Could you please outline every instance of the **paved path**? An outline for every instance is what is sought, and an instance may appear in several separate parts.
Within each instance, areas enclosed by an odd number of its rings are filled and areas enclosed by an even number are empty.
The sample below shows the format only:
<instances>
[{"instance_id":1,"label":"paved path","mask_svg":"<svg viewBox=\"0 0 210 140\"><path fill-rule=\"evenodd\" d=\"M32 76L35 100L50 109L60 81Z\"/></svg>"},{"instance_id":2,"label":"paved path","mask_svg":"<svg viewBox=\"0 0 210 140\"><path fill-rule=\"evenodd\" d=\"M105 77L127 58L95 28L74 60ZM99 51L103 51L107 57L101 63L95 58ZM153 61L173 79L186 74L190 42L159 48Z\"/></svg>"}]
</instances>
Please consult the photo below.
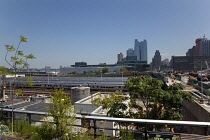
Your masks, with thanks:
<instances>
[{"instance_id":1,"label":"paved path","mask_svg":"<svg viewBox=\"0 0 210 140\"><path fill-rule=\"evenodd\" d=\"M166 78L168 78L168 82L166 84L169 86L176 82L177 83L181 83L181 81L172 79L168 77Z\"/></svg>"},{"instance_id":2,"label":"paved path","mask_svg":"<svg viewBox=\"0 0 210 140\"><path fill-rule=\"evenodd\" d=\"M182 83L183 85L187 85L188 79L189 79L188 76L183 76L181 80L182 81L172 79L168 77L167 76L168 82L166 83L168 86L173 84L174 83Z\"/></svg>"},{"instance_id":3,"label":"paved path","mask_svg":"<svg viewBox=\"0 0 210 140\"><path fill-rule=\"evenodd\" d=\"M183 134L181 136L181 140L210 140L210 136L197 135Z\"/></svg>"}]
</instances>

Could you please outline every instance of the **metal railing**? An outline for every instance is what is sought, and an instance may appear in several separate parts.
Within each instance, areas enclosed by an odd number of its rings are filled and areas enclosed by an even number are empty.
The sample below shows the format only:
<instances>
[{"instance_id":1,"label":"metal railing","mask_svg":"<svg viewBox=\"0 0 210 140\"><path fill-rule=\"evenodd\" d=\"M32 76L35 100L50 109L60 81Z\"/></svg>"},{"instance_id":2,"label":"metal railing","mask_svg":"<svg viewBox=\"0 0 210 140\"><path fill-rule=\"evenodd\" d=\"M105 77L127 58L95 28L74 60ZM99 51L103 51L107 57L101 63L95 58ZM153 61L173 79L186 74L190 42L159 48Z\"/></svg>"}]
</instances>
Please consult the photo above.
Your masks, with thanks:
<instances>
[{"instance_id":1,"label":"metal railing","mask_svg":"<svg viewBox=\"0 0 210 140\"><path fill-rule=\"evenodd\" d=\"M168 132L154 131L148 130L149 126L154 125L166 125L171 127L169 128L178 127L198 127L203 131L201 135L209 135L209 132L210 122L206 122L186 121L180 121L162 120L142 119L121 118L106 117L96 116L86 116L78 114L76 114L76 118L82 120L88 120L89 124L88 125L88 129L92 129L93 130L93 134L96 138L97 136L97 130L101 129L106 130L117 131L121 132L124 131L129 132L129 131L134 133L134 136L140 134L141 136L139 137L144 137L144 139L149 139L147 138L153 135L159 135L169 137L176 135L186 134L187 133L179 132ZM127 127L111 128L113 127L102 127L96 125L98 125L100 121L104 121L121 124L121 123L125 123L129 125L132 124L138 124L142 126L142 129L132 129L132 130ZM37 120L32 120L32 115L44 116L48 114L45 112L38 112L22 110L14 110L14 114L25 114L29 123L36 122L43 122L45 121ZM0 108L0 112L11 113L13 109L10 109ZM0 116L5 118L2 119L11 119L11 115L3 116L4 115ZM87 127L87 125L74 125L77 127ZM192 133L190 134L194 134L196 133ZM51 122L54 123L56 122Z\"/></svg>"}]
</instances>

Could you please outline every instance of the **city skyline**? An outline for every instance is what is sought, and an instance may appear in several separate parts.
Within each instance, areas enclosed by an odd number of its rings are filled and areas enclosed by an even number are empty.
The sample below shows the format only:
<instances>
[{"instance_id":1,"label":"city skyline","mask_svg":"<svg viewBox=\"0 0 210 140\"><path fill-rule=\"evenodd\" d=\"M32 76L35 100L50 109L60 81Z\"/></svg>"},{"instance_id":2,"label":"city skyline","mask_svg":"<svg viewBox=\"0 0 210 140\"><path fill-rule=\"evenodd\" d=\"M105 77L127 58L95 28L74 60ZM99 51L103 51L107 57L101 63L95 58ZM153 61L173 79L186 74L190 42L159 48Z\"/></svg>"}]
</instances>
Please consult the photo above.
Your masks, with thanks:
<instances>
[{"instance_id":1,"label":"city skyline","mask_svg":"<svg viewBox=\"0 0 210 140\"><path fill-rule=\"evenodd\" d=\"M172 0L170 1L166 0L158 1L152 0L150 1L146 0L138 1L134 0L130 1L126 0L110 0L104 1L92 0L88 1L82 0L81 1L67 0L58 1L54 0L39 0L33 1L21 0L17 1L9 0L2 0L0 6L1 27L0 38L0 65L9 67L4 60L5 51L4 46L6 44L18 46L19 36L22 35L28 38L28 43L22 44L21 48L24 52L33 54L38 58L29 62L32 68L43 68L50 65L53 68L59 68L59 66L69 66L77 62L85 61L89 64L95 64L104 63L113 64L117 62L116 54L122 52L125 56L127 48L133 48L134 44L133 39L143 40L147 40L148 64L152 61L152 58L156 50L160 50L163 59L167 58L170 59L172 55L185 56L186 51L194 45L195 39L201 37L205 34L207 38L210 36L210 21L205 14L210 13L209 5L210 1L206 0L184 0Z\"/></svg>"}]
</instances>

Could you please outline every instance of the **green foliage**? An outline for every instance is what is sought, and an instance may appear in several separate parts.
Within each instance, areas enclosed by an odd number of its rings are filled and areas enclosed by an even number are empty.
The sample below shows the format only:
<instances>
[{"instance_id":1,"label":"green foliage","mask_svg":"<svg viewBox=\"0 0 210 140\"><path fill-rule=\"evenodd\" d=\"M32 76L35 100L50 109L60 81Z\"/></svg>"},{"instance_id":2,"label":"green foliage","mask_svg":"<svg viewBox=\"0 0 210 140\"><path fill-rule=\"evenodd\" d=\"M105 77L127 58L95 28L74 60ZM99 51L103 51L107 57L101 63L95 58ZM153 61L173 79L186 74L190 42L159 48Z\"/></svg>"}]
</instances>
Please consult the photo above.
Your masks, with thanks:
<instances>
[{"instance_id":1,"label":"green foliage","mask_svg":"<svg viewBox=\"0 0 210 140\"><path fill-rule=\"evenodd\" d=\"M14 61L19 59L16 57L11 57L11 61Z\"/></svg>"},{"instance_id":2,"label":"green foliage","mask_svg":"<svg viewBox=\"0 0 210 140\"><path fill-rule=\"evenodd\" d=\"M192 101L192 95L187 92L183 92L183 85L176 83L168 87L164 90L162 89L163 83L161 80L156 79L149 76L142 76L140 77L129 77L125 84L127 89L129 90L129 96L126 96L122 93L117 92L115 93L110 93L107 95L102 96L101 94L97 95L100 97L94 99L93 103L96 105L100 105L108 109L107 116L128 118L151 119L174 120L181 120L182 116L181 117L180 111L182 108L182 102L185 100ZM122 124L125 125L127 124Z\"/></svg>"},{"instance_id":3,"label":"green foliage","mask_svg":"<svg viewBox=\"0 0 210 140\"><path fill-rule=\"evenodd\" d=\"M75 120L75 114L74 107L71 103L71 101L69 97L67 95L62 89L57 89L56 88L55 93L52 97L51 95L52 103L53 104L50 104L48 111L48 118L51 117L52 117L54 122L55 122L55 125L53 124L48 123L48 128L53 129L55 129L56 133L56 137L62 136L66 133L70 131L71 131L73 124L74 126ZM50 121L46 119L46 121L47 121L49 122Z\"/></svg>"},{"instance_id":4,"label":"green foliage","mask_svg":"<svg viewBox=\"0 0 210 140\"><path fill-rule=\"evenodd\" d=\"M93 135L89 135L92 133L87 132L83 132L82 129L73 129L75 130L74 132L70 131L69 131L64 134L65 135L59 136L56 134L58 133L55 128L51 127L50 128L48 123L44 123L43 125L39 126L33 125L35 124L30 124L27 120L23 119L19 119L14 122L14 133L10 132L4 132L3 135L15 137L13 138L20 138L26 140L50 140L54 139L65 140L94 140L92 139L101 140L106 140L110 139L108 136L103 134L99 136L98 135L95 139ZM120 139L125 140L133 140L133 133L129 132L122 131ZM5 124L11 128L11 122L9 121L7 122L3 122L3 124ZM114 137L111 139L115 139Z\"/></svg>"},{"instance_id":5,"label":"green foliage","mask_svg":"<svg viewBox=\"0 0 210 140\"><path fill-rule=\"evenodd\" d=\"M33 125L32 125L25 119L18 119L14 121L14 132L11 132L11 131L3 133L3 135L9 136L16 137L24 139L28 140L27 139L33 140L32 139L39 133L35 132L37 131L37 127ZM7 125L11 130L12 126L12 125L10 121L5 121L7 122L3 122L3 124Z\"/></svg>"},{"instance_id":6,"label":"green foliage","mask_svg":"<svg viewBox=\"0 0 210 140\"><path fill-rule=\"evenodd\" d=\"M3 66L0 66L0 74L4 75L9 74L15 74L12 72L8 69Z\"/></svg>"},{"instance_id":7,"label":"green foliage","mask_svg":"<svg viewBox=\"0 0 210 140\"><path fill-rule=\"evenodd\" d=\"M108 68L103 68L102 71L102 73L106 73L110 71L109 70Z\"/></svg>"},{"instance_id":8,"label":"green foliage","mask_svg":"<svg viewBox=\"0 0 210 140\"><path fill-rule=\"evenodd\" d=\"M128 72L127 68L123 67L121 67L120 70L120 72Z\"/></svg>"},{"instance_id":9,"label":"green foliage","mask_svg":"<svg viewBox=\"0 0 210 140\"><path fill-rule=\"evenodd\" d=\"M24 52L20 50L19 50L21 43L26 42L27 42L27 38L23 37L25 36L20 36L19 43L17 47L14 47L14 45L5 45L6 51L5 57L4 58L7 63L14 69L14 74L15 76L14 81L14 85L13 89L16 90L16 86L15 88L16 83L16 79L17 69L20 69L26 67L28 68L29 65L27 61L28 59L32 59L36 58L31 54L27 55L24 55ZM13 121L14 117L12 112L12 133L13 131L13 122L15 121ZM8 54L12 55L10 56L10 60L6 57L8 57ZM17 91L18 95L21 91ZM13 95L12 93L12 98L14 98Z\"/></svg>"},{"instance_id":10,"label":"green foliage","mask_svg":"<svg viewBox=\"0 0 210 140\"><path fill-rule=\"evenodd\" d=\"M95 70L95 74L101 74L103 72L100 70L96 71Z\"/></svg>"},{"instance_id":11,"label":"green foliage","mask_svg":"<svg viewBox=\"0 0 210 140\"><path fill-rule=\"evenodd\" d=\"M68 74L77 74L76 71L71 71L73 72L69 72Z\"/></svg>"},{"instance_id":12,"label":"green foliage","mask_svg":"<svg viewBox=\"0 0 210 140\"><path fill-rule=\"evenodd\" d=\"M128 133L126 130L122 130L124 131L121 131L121 135L120 140L134 140L134 136L132 132L129 131Z\"/></svg>"},{"instance_id":13,"label":"green foliage","mask_svg":"<svg viewBox=\"0 0 210 140\"><path fill-rule=\"evenodd\" d=\"M17 55L23 56L23 54L24 56L23 51L17 51Z\"/></svg>"},{"instance_id":14,"label":"green foliage","mask_svg":"<svg viewBox=\"0 0 210 140\"><path fill-rule=\"evenodd\" d=\"M73 71L72 74L76 74L76 71Z\"/></svg>"},{"instance_id":15,"label":"green foliage","mask_svg":"<svg viewBox=\"0 0 210 140\"><path fill-rule=\"evenodd\" d=\"M33 82L34 81L32 77L27 77L26 82L22 82L21 84L23 85L21 86L26 85L30 86L30 87L34 85ZM20 80L22 79L17 79Z\"/></svg>"},{"instance_id":16,"label":"green foliage","mask_svg":"<svg viewBox=\"0 0 210 140\"><path fill-rule=\"evenodd\" d=\"M34 55L33 54L25 55L24 56L24 52L20 50L19 49L21 43L23 42L27 42L27 38L23 37L25 36L20 36L20 40L18 46L16 47L13 46L15 45L5 45L7 51L5 56L5 60L11 67L15 69L15 72L17 68L19 68L24 67L22 66L28 67L29 65L27 61L29 59L35 59ZM7 58L9 51L10 53L14 52L14 55L10 57L10 62ZM18 66L20 67L17 67Z\"/></svg>"},{"instance_id":17,"label":"green foliage","mask_svg":"<svg viewBox=\"0 0 210 140\"><path fill-rule=\"evenodd\" d=\"M36 131L36 127L30 124L29 123L29 122L24 119L20 119L22 120L16 120L14 124L14 131L16 132L23 137L28 137L32 133Z\"/></svg>"},{"instance_id":18,"label":"green foliage","mask_svg":"<svg viewBox=\"0 0 210 140\"><path fill-rule=\"evenodd\" d=\"M48 123L43 123L41 127L37 127L36 133L37 131L38 135L39 136L36 136L37 139L44 140L53 140L51 139L55 138L56 134L56 132L54 128L53 127L49 127L50 124Z\"/></svg>"},{"instance_id":19,"label":"green foliage","mask_svg":"<svg viewBox=\"0 0 210 140\"><path fill-rule=\"evenodd\" d=\"M132 104L136 105L138 100L142 101L144 108L145 106L145 111L144 118L148 118L149 117L149 113L152 103L158 104L157 103L160 97L164 95L164 91L162 90L163 82L157 79L155 79L149 76L142 76L140 77L131 77L127 80L125 84L128 89L130 94L129 93L131 100L131 104Z\"/></svg>"},{"instance_id":20,"label":"green foliage","mask_svg":"<svg viewBox=\"0 0 210 140\"><path fill-rule=\"evenodd\" d=\"M117 117L126 117L126 114L123 112L128 108L126 104L124 104L124 101L128 100L129 98L121 92L116 92L114 93L109 93L108 95L104 95L100 93L98 94L98 98L96 98L91 102L94 104L99 106L103 106L104 109L109 109L107 113L108 116Z\"/></svg>"},{"instance_id":21,"label":"green foliage","mask_svg":"<svg viewBox=\"0 0 210 140\"><path fill-rule=\"evenodd\" d=\"M28 59L35 59L36 57L32 54L28 54L30 55L25 55L25 58Z\"/></svg>"},{"instance_id":22,"label":"green foliage","mask_svg":"<svg viewBox=\"0 0 210 140\"><path fill-rule=\"evenodd\" d=\"M34 81L33 78L29 77L27 77L27 83L29 86L33 86L34 85L33 82Z\"/></svg>"},{"instance_id":23,"label":"green foliage","mask_svg":"<svg viewBox=\"0 0 210 140\"><path fill-rule=\"evenodd\" d=\"M27 38L25 38L25 37L21 35L20 37L20 41L23 42L27 42Z\"/></svg>"},{"instance_id":24,"label":"green foliage","mask_svg":"<svg viewBox=\"0 0 210 140\"><path fill-rule=\"evenodd\" d=\"M23 91L20 89L16 89L15 92L16 95L22 95Z\"/></svg>"},{"instance_id":25,"label":"green foliage","mask_svg":"<svg viewBox=\"0 0 210 140\"><path fill-rule=\"evenodd\" d=\"M5 45L7 51L8 50L10 52L15 51L16 50L14 46L15 45Z\"/></svg>"}]
</instances>

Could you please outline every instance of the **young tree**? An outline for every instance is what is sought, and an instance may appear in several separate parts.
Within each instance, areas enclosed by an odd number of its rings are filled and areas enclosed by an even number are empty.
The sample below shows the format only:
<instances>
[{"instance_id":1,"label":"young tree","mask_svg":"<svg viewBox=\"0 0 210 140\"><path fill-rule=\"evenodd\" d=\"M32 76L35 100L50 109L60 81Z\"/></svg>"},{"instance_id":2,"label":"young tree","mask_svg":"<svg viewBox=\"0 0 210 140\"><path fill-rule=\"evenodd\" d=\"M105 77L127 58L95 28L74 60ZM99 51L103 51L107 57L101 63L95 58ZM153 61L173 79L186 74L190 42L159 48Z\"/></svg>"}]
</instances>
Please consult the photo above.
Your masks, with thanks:
<instances>
[{"instance_id":1,"label":"young tree","mask_svg":"<svg viewBox=\"0 0 210 140\"><path fill-rule=\"evenodd\" d=\"M16 75L16 73L18 68L28 67L29 65L27 61L29 60L27 59L35 59L35 56L33 54L25 55L24 56L24 52L20 50L19 50L21 43L26 42L27 42L27 38L23 37L25 36L20 36L20 40L18 46L16 47L13 46L15 45L5 45L7 51L5 56L5 60L11 67L12 68L14 69ZM12 53L10 52L14 52L14 56L11 56L9 61L7 57L9 53Z\"/></svg>"},{"instance_id":2,"label":"young tree","mask_svg":"<svg viewBox=\"0 0 210 140\"><path fill-rule=\"evenodd\" d=\"M159 99L164 93L163 89L162 91L163 82L160 80L153 78L149 76L143 76L139 77L131 77L127 80L125 84L126 88L128 88L130 97L131 99L131 104L137 105L137 100L143 101L142 102L145 109L145 117L143 118L147 118L149 117L149 113L151 105L152 104L157 104Z\"/></svg>"},{"instance_id":3,"label":"young tree","mask_svg":"<svg viewBox=\"0 0 210 140\"><path fill-rule=\"evenodd\" d=\"M104 109L109 109L107 113L107 116L115 117L119 117L123 118L126 117L127 113L126 115L125 112L128 108L128 107L124 102L129 99L128 96L127 96L121 92L117 92L113 93L109 93L108 95L103 95L100 93L98 94L98 98L96 98L91 102L94 104L99 106L103 106Z\"/></svg>"},{"instance_id":4,"label":"young tree","mask_svg":"<svg viewBox=\"0 0 210 140\"><path fill-rule=\"evenodd\" d=\"M128 72L128 69L124 67L121 67L120 70L120 72Z\"/></svg>"},{"instance_id":5,"label":"young tree","mask_svg":"<svg viewBox=\"0 0 210 140\"><path fill-rule=\"evenodd\" d=\"M186 100L192 103L193 99L192 95L188 92L183 91L184 87L182 84L178 83L174 83L166 88L166 92L162 98L158 101L163 105L165 113L165 115L163 117L163 119L176 120L181 120L182 117L180 112L182 108L182 103L185 99Z\"/></svg>"},{"instance_id":6,"label":"young tree","mask_svg":"<svg viewBox=\"0 0 210 140\"><path fill-rule=\"evenodd\" d=\"M181 116L180 112L182 105L182 101L185 100L192 101L192 95L189 93L183 91L183 86L180 84L174 84L170 86L165 90L162 89L164 83L160 80L153 78L149 76L142 76L140 77L129 77L125 84L129 91L129 97L125 98L119 97L116 93L112 95L109 94L107 98L98 98L93 101L94 104L104 106L109 109L108 113L107 114L108 116L117 117L124 117L144 119L154 119L175 120L180 120L182 116ZM125 101L130 101L127 105Z\"/></svg>"},{"instance_id":7,"label":"young tree","mask_svg":"<svg viewBox=\"0 0 210 140\"><path fill-rule=\"evenodd\" d=\"M143 76L139 77L133 77L129 78L125 85L129 90L130 95L131 97L131 101L133 101L136 105L136 99L141 100L145 108L145 112L144 117L148 119L155 119L176 120L180 120L182 116L181 116L180 112L182 105L183 100L193 101L192 100L192 96L190 93L186 92L183 91L184 86L181 84L175 83L164 90L162 89L163 85L162 81L155 78L153 78L149 76Z\"/></svg>"},{"instance_id":8,"label":"young tree","mask_svg":"<svg viewBox=\"0 0 210 140\"><path fill-rule=\"evenodd\" d=\"M110 71L109 70L108 68L103 68L102 71L102 73L106 73Z\"/></svg>"},{"instance_id":9,"label":"young tree","mask_svg":"<svg viewBox=\"0 0 210 140\"><path fill-rule=\"evenodd\" d=\"M71 75L72 74L76 74L76 71L72 71Z\"/></svg>"},{"instance_id":10,"label":"young tree","mask_svg":"<svg viewBox=\"0 0 210 140\"><path fill-rule=\"evenodd\" d=\"M21 43L27 42L27 38L23 37L25 36L20 36L20 38L18 46L16 47L13 45L5 45L6 49L5 60L8 64L9 65L10 65L13 70L14 68L14 76L15 74L14 80L14 84L13 91L17 90L16 89L16 80L17 70L22 68L27 67L27 69L29 65L27 61L29 60L27 59L33 59L35 58L33 54L25 55L23 51L19 50ZM13 106L12 109L12 133L13 131L13 118L14 120L13 111ZM9 53L13 53L13 54L10 58L10 59L7 58L9 54ZM12 102L14 98L14 94L12 94Z\"/></svg>"},{"instance_id":11,"label":"young tree","mask_svg":"<svg viewBox=\"0 0 210 140\"><path fill-rule=\"evenodd\" d=\"M99 71L95 71L95 74L101 74L101 70L97 70Z\"/></svg>"},{"instance_id":12,"label":"young tree","mask_svg":"<svg viewBox=\"0 0 210 140\"><path fill-rule=\"evenodd\" d=\"M16 78L17 70L19 69L26 68L24 67L28 68L28 66L30 66L28 62L28 59L35 59L36 57L32 54L25 55L23 51L19 50L21 43L26 42L27 42L27 38L23 37L25 36L20 36L20 40L18 46L16 47L13 46L15 45L5 45L7 51L5 57L5 61L10 65L13 70L14 68L14 75L15 75L14 79L14 83L16 83ZM7 58L9 53L14 53L13 56L10 57L10 60ZM14 84L14 92L15 90L15 85L17 84Z\"/></svg>"},{"instance_id":13,"label":"young tree","mask_svg":"<svg viewBox=\"0 0 210 140\"><path fill-rule=\"evenodd\" d=\"M83 71L83 74L86 75L87 73L87 71Z\"/></svg>"},{"instance_id":14,"label":"young tree","mask_svg":"<svg viewBox=\"0 0 210 140\"><path fill-rule=\"evenodd\" d=\"M66 93L64 93L63 89L55 89L55 93L52 97L51 95L52 103L53 104L50 104L48 111L48 116L53 118L53 120L55 123L55 125L48 123L48 126L50 130L54 129L55 131L56 132L54 137L60 137L67 133L71 131L73 125L74 125L76 117L76 112L74 111L74 107L71 103L71 101L69 97L68 97Z\"/></svg>"},{"instance_id":15,"label":"young tree","mask_svg":"<svg viewBox=\"0 0 210 140\"><path fill-rule=\"evenodd\" d=\"M129 100L129 97L121 91L117 91L114 93L108 93L108 95L104 95L100 93L98 94L98 98L96 98L91 102L94 104L98 106L102 106L104 108L102 109L107 109L107 116L121 118L131 118L130 111L128 111L128 109L130 110L129 105L125 103ZM122 126L126 126L129 124L125 123L122 123L116 122L117 125L118 123L120 128Z\"/></svg>"}]
</instances>

